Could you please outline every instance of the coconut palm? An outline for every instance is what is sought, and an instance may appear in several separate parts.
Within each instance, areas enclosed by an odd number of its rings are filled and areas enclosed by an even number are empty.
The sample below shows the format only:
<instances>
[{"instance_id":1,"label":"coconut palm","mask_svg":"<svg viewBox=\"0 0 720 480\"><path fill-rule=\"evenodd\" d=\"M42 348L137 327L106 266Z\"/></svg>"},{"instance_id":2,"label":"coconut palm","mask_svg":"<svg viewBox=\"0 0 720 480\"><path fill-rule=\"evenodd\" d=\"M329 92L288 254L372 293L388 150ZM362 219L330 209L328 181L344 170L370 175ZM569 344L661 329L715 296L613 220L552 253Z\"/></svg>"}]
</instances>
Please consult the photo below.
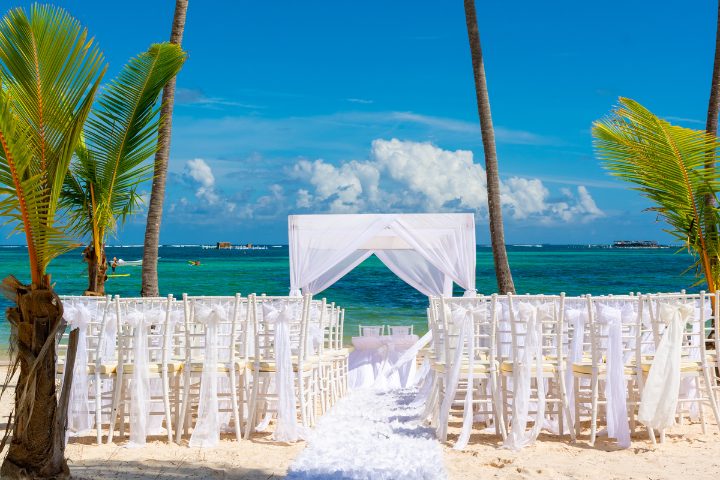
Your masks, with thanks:
<instances>
[{"instance_id":1,"label":"coconut palm","mask_svg":"<svg viewBox=\"0 0 720 480\"><path fill-rule=\"evenodd\" d=\"M159 286L157 270L160 230L168 169L172 126L172 117L176 82L174 77L165 87L163 92L161 113L165 120L161 126L158 138L158 147L155 156L154 174L148 210L143 252L141 296L159 296ZM188 0L176 0L173 22L171 30L170 42L177 45L181 45L184 32L188 4Z\"/></svg>"},{"instance_id":2,"label":"coconut palm","mask_svg":"<svg viewBox=\"0 0 720 480\"><path fill-rule=\"evenodd\" d=\"M55 375L55 338L62 325L62 305L53 290L47 268L52 259L76 246L63 232L57 218L60 195L69 165L105 70L103 55L81 25L60 8L35 5L28 12L18 8L9 11L0 21L0 143L0 212L26 237L31 284L25 285L12 276L3 281L3 290L15 305L6 311L11 327L11 366L9 377L18 373L14 408L3 443L11 436L8 452L0 470L2 478L57 478L69 475L64 455L64 434L72 368L67 368L60 399L56 398ZM73 365L77 334L71 336L67 363Z\"/></svg>"},{"instance_id":3,"label":"coconut palm","mask_svg":"<svg viewBox=\"0 0 720 480\"><path fill-rule=\"evenodd\" d=\"M498 163L493 126L478 26L475 4L475 0L464 0L465 13L473 70L485 161L490 234L497 284L500 293L516 293L508 260L504 237Z\"/></svg>"},{"instance_id":4,"label":"coconut palm","mask_svg":"<svg viewBox=\"0 0 720 480\"><path fill-rule=\"evenodd\" d=\"M606 118L596 122L592 128L597 155L612 175L634 184L634 188L654 204L649 210L656 212L666 223L668 227L665 231L684 243L695 259L694 267L698 276L703 277L709 291L715 291L719 281L720 271L717 266L720 258L720 244L717 233L720 220L716 193L720 184L720 176L715 169L705 168L708 151L712 153L713 160L717 158L719 144L716 137L703 130L694 130L672 125L668 122L659 118L637 102L626 98L620 98L618 107ZM706 197L711 198L712 202L705 202Z\"/></svg>"},{"instance_id":5,"label":"coconut palm","mask_svg":"<svg viewBox=\"0 0 720 480\"><path fill-rule=\"evenodd\" d=\"M84 141L76 150L76 155L64 188L60 203L69 214L72 233L91 240L83 253L88 266L89 285L86 294L104 295L104 285L108 266L104 250L107 236L116 232L117 226L142 203L137 187L152 176L152 164L146 162L156 151L158 127L161 123L158 99L163 88L177 73L185 60L185 54L179 46L168 43L155 45L129 62L115 79L103 89L96 102L84 129Z\"/></svg>"}]
</instances>

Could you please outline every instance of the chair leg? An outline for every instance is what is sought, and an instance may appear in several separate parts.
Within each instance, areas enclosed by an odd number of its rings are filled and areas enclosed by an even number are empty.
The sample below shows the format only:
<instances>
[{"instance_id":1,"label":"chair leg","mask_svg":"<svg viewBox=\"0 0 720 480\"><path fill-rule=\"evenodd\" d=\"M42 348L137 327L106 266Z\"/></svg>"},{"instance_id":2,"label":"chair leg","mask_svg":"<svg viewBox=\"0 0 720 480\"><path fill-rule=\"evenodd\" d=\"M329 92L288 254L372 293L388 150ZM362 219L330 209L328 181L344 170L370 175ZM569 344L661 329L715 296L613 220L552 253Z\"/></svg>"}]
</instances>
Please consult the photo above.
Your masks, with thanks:
<instances>
[{"instance_id":1,"label":"chair leg","mask_svg":"<svg viewBox=\"0 0 720 480\"><path fill-rule=\"evenodd\" d=\"M563 418L567 419L567 424L572 443L576 441L575 431L572 424L572 420L570 408L565 381L564 371L561 371L559 377L559 383L561 402L561 411L558 413L560 429L560 434L564 435Z\"/></svg>"},{"instance_id":2,"label":"chair leg","mask_svg":"<svg viewBox=\"0 0 720 480\"><path fill-rule=\"evenodd\" d=\"M107 444L111 444L113 439L114 431L117 420L120 407L120 399L122 395L122 385L123 383L122 374L120 374L115 376L115 381L113 387L113 396L110 416L110 420L108 434Z\"/></svg>"},{"instance_id":3,"label":"chair leg","mask_svg":"<svg viewBox=\"0 0 720 480\"><path fill-rule=\"evenodd\" d=\"M599 386L599 380L597 375L593 375L591 388L592 392L591 403L591 421L590 446L594 445L596 439L597 429L598 406Z\"/></svg>"},{"instance_id":4,"label":"chair leg","mask_svg":"<svg viewBox=\"0 0 720 480\"><path fill-rule=\"evenodd\" d=\"M99 446L102 442L102 393L101 382L99 373L95 372L95 383L94 387L95 393L95 415L96 431L97 443Z\"/></svg>"},{"instance_id":5,"label":"chair leg","mask_svg":"<svg viewBox=\"0 0 720 480\"><path fill-rule=\"evenodd\" d=\"M252 392L248 409L248 421L245 432L245 439L250 439L251 432L255 429L257 418L257 400L260 381L259 378L259 373L258 369L254 369L253 372L252 383L253 381Z\"/></svg>"},{"instance_id":6,"label":"chair leg","mask_svg":"<svg viewBox=\"0 0 720 480\"><path fill-rule=\"evenodd\" d=\"M231 388L231 392L232 412L235 425L235 429L236 439L239 442L241 439L241 429L240 431L241 420L239 414L238 402L237 389L237 374L233 368L231 368L230 376Z\"/></svg>"},{"instance_id":7,"label":"chair leg","mask_svg":"<svg viewBox=\"0 0 720 480\"><path fill-rule=\"evenodd\" d=\"M187 365L183 375L183 379L182 400L180 404L180 413L176 433L176 443L180 444L184 428L187 428L186 421L186 417L188 410L190 382L190 366Z\"/></svg>"},{"instance_id":8,"label":"chair leg","mask_svg":"<svg viewBox=\"0 0 720 480\"><path fill-rule=\"evenodd\" d=\"M704 367L703 371L704 375L704 385L706 390L706 394L709 400L713 413L715 420L716 424L720 429L720 414L717 400L713 391L709 369ZM720 354L720 352L717 353Z\"/></svg>"},{"instance_id":9,"label":"chair leg","mask_svg":"<svg viewBox=\"0 0 720 480\"><path fill-rule=\"evenodd\" d=\"M170 403L170 395L169 380L168 375L167 368L163 368L162 378L163 401L165 412L165 418L168 442L171 443L173 442L172 433L172 423Z\"/></svg>"}]
</instances>

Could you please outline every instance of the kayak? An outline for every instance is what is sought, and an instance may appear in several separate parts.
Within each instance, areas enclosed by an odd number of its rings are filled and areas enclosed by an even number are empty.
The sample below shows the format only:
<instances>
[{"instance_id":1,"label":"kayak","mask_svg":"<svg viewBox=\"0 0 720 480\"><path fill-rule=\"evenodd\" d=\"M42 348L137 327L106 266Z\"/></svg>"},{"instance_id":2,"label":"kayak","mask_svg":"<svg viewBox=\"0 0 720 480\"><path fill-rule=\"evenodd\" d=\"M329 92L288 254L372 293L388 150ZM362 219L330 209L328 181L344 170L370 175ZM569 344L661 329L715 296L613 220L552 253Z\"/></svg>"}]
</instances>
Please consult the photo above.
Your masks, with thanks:
<instances>
[{"instance_id":1,"label":"kayak","mask_svg":"<svg viewBox=\"0 0 720 480\"><path fill-rule=\"evenodd\" d=\"M128 273L126 274L112 274L106 275L109 277L107 278L122 277L127 277L131 275Z\"/></svg>"}]
</instances>

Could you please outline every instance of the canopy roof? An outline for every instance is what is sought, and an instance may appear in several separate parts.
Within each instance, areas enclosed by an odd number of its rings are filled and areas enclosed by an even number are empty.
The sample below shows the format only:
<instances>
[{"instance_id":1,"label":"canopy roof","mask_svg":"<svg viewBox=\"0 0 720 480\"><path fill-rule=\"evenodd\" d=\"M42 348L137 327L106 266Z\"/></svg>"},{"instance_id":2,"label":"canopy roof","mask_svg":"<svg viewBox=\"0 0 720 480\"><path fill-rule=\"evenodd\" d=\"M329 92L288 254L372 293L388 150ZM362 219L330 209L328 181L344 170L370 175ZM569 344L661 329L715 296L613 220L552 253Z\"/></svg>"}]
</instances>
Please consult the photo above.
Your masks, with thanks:
<instances>
[{"instance_id":1,"label":"canopy roof","mask_svg":"<svg viewBox=\"0 0 720 480\"><path fill-rule=\"evenodd\" d=\"M289 228L291 295L303 293L316 294L330 286L374 253L392 272L416 289L429 296L451 296L453 281L473 294L475 290L476 251L474 217L471 213L451 213L447 214L350 214L328 215L292 215L288 217Z\"/></svg>"}]
</instances>

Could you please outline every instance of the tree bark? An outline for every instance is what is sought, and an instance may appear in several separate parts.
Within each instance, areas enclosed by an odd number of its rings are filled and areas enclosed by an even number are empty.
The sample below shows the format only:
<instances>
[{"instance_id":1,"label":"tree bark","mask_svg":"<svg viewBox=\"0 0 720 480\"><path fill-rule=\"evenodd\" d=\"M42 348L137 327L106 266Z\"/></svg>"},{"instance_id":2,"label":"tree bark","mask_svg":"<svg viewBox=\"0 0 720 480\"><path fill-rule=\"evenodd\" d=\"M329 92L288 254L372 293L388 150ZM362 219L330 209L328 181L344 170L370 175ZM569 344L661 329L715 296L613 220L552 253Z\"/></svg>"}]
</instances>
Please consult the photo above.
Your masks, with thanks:
<instances>
[{"instance_id":1,"label":"tree bark","mask_svg":"<svg viewBox=\"0 0 720 480\"><path fill-rule=\"evenodd\" d=\"M464 0L466 23L471 54L479 116L485 160L490 235L496 276L499 293L515 293L515 289L508 260L504 237L500 191L499 173L493 126L478 25L474 0Z\"/></svg>"},{"instance_id":2,"label":"tree bark","mask_svg":"<svg viewBox=\"0 0 720 480\"><path fill-rule=\"evenodd\" d=\"M87 296L105 296L105 283L107 279L107 273L108 265L104 247L102 251L99 263L96 258L94 245L88 245L83 252L83 259L88 265L88 287L84 294Z\"/></svg>"},{"instance_id":3,"label":"tree bark","mask_svg":"<svg viewBox=\"0 0 720 480\"><path fill-rule=\"evenodd\" d=\"M163 89L161 112L163 120L158 133L158 145L154 165L154 176L148 210L143 255L141 296L159 296L159 286L157 270L160 231L169 159L176 78L174 77ZM171 31L170 42L181 46L184 32L188 0L176 0L173 23Z\"/></svg>"},{"instance_id":4,"label":"tree bark","mask_svg":"<svg viewBox=\"0 0 720 480\"><path fill-rule=\"evenodd\" d=\"M718 115L720 108L720 2L718 2L718 13L716 25L716 34L714 60L706 122L706 132L713 136L717 136L718 124ZM710 210L706 217L707 219L706 233L709 242L718 242L718 226L714 224L714 216ZM715 170L715 152L714 149L708 152L705 164L705 168L711 170ZM705 196L705 205L709 207L714 206L714 196L710 194ZM717 259L713 257L710 261L713 274L717 268Z\"/></svg>"},{"instance_id":5,"label":"tree bark","mask_svg":"<svg viewBox=\"0 0 720 480\"><path fill-rule=\"evenodd\" d=\"M77 344L77 334L70 342L61 399L58 404L55 385L55 348L56 336L63 324L62 319L63 311L60 299L50 287L49 277L46 284L37 288L23 285L13 277L8 277L3 283L3 288L16 305L7 309L7 317L13 329L13 341L16 348L19 372L15 395L15 414L11 421L12 437L7 455L0 469L1 478L43 479L50 478L68 478L70 474L64 455L64 436L67 423L67 407Z\"/></svg>"}]
</instances>

